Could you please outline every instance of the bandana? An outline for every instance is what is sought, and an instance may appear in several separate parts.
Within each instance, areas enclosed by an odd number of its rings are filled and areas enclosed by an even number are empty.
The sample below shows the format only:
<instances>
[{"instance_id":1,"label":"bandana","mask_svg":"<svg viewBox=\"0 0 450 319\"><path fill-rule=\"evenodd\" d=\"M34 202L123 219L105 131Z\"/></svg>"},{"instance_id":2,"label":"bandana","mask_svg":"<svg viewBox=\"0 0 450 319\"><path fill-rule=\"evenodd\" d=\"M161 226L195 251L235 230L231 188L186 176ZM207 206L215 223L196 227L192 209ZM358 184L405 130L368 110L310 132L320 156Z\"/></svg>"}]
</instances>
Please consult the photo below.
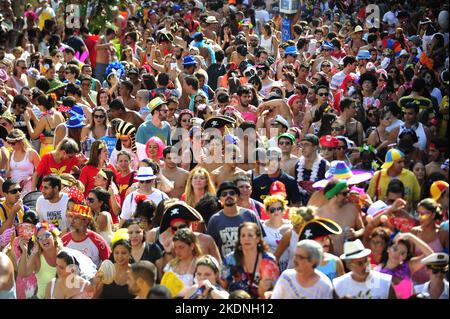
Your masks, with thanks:
<instances>
[{"instance_id":1,"label":"bandana","mask_svg":"<svg viewBox=\"0 0 450 319\"><path fill-rule=\"evenodd\" d=\"M336 185L325 193L325 197L328 201L329 200L340 192L345 188L349 185L348 184L346 180L339 180Z\"/></svg>"}]
</instances>

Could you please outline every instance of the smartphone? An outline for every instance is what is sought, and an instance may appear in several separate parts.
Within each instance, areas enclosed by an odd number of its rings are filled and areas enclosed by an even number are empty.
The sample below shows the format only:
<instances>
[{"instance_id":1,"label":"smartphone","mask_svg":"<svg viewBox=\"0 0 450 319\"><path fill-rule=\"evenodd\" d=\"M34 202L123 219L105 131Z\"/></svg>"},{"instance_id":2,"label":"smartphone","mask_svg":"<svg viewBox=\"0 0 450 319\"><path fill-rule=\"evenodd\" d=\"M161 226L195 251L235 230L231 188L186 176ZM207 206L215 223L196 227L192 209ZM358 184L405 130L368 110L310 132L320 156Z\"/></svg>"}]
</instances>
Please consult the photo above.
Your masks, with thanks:
<instances>
[{"instance_id":1,"label":"smartphone","mask_svg":"<svg viewBox=\"0 0 450 319\"><path fill-rule=\"evenodd\" d=\"M177 63L170 63L170 66L171 70L175 70L177 67Z\"/></svg>"}]
</instances>

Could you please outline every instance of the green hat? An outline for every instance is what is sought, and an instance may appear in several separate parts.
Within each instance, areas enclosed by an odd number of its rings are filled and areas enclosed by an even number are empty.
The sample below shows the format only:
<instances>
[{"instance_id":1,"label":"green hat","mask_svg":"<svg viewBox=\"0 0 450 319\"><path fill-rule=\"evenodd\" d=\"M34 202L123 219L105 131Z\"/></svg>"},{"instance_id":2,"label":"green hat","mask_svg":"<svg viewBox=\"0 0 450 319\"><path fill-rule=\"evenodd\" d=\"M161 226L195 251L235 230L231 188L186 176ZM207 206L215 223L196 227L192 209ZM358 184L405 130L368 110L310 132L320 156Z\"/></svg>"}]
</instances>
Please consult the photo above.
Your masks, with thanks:
<instances>
[{"instance_id":1,"label":"green hat","mask_svg":"<svg viewBox=\"0 0 450 319\"><path fill-rule=\"evenodd\" d=\"M68 85L68 83L64 83L57 79L55 79L51 82L50 83L50 87L46 94L52 93L59 89Z\"/></svg>"},{"instance_id":2,"label":"green hat","mask_svg":"<svg viewBox=\"0 0 450 319\"><path fill-rule=\"evenodd\" d=\"M150 111L151 112L161 105L166 104L168 103L162 99L163 98L157 97L153 99L148 103L148 107Z\"/></svg>"},{"instance_id":3,"label":"green hat","mask_svg":"<svg viewBox=\"0 0 450 319\"><path fill-rule=\"evenodd\" d=\"M293 144L295 143L295 138L292 134L288 133L283 133L279 135L278 138L278 142L280 139L281 138L286 138L290 139Z\"/></svg>"}]
</instances>

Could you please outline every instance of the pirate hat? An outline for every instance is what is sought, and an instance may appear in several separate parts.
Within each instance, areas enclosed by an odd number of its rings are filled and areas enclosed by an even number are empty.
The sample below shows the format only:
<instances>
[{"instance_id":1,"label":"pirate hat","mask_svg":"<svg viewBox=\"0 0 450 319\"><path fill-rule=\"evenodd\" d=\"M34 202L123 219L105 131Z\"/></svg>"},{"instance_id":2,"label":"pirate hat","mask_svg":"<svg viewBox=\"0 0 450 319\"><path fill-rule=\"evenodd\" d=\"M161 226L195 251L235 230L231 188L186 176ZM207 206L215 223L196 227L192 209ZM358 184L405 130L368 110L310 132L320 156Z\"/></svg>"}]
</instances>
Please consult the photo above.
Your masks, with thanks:
<instances>
[{"instance_id":1,"label":"pirate hat","mask_svg":"<svg viewBox=\"0 0 450 319\"><path fill-rule=\"evenodd\" d=\"M171 221L178 219L184 220L192 222L198 221L202 221L203 219L199 212L184 202L176 201L169 205L164 212L161 222L160 227L160 233L162 233L170 227Z\"/></svg>"},{"instance_id":2,"label":"pirate hat","mask_svg":"<svg viewBox=\"0 0 450 319\"><path fill-rule=\"evenodd\" d=\"M232 118L228 116L222 115L218 115L220 116L215 116L211 117L204 122L203 122L202 126L205 130L209 128L220 128L227 125L231 126L235 123L235 119Z\"/></svg>"},{"instance_id":3,"label":"pirate hat","mask_svg":"<svg viewBox=\"0 0 450 319\"><path fill-rule=\"evenodd\" d=\"M305 223L299 233L299 240L308 239L313 239L318 237L327 236L333 234L338 235L342 233L342 228L335 222L329 219L321 218L315 218Z\"/></svg>"}]
</instances>

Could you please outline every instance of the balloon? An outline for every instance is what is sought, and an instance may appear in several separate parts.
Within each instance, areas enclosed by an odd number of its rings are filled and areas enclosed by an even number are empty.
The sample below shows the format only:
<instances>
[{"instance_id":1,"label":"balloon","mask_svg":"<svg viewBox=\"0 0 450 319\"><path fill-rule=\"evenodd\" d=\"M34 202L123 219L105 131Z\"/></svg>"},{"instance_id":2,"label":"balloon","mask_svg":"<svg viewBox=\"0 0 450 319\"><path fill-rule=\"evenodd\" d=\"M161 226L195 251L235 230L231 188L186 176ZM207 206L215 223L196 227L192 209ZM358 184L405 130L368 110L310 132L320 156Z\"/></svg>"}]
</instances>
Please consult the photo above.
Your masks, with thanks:
<instances>
[{"instance_id":1,"label":"balloon","mask_svg":"<svg viewBox=\"0 0 450 319\"><path fill-rule=\"evenodd\" d=\"M449 12L445 10L440 12L438 18L438 22L440 26L444 32L448 32L449 28Z\"/></svg>"}]
</instances>

